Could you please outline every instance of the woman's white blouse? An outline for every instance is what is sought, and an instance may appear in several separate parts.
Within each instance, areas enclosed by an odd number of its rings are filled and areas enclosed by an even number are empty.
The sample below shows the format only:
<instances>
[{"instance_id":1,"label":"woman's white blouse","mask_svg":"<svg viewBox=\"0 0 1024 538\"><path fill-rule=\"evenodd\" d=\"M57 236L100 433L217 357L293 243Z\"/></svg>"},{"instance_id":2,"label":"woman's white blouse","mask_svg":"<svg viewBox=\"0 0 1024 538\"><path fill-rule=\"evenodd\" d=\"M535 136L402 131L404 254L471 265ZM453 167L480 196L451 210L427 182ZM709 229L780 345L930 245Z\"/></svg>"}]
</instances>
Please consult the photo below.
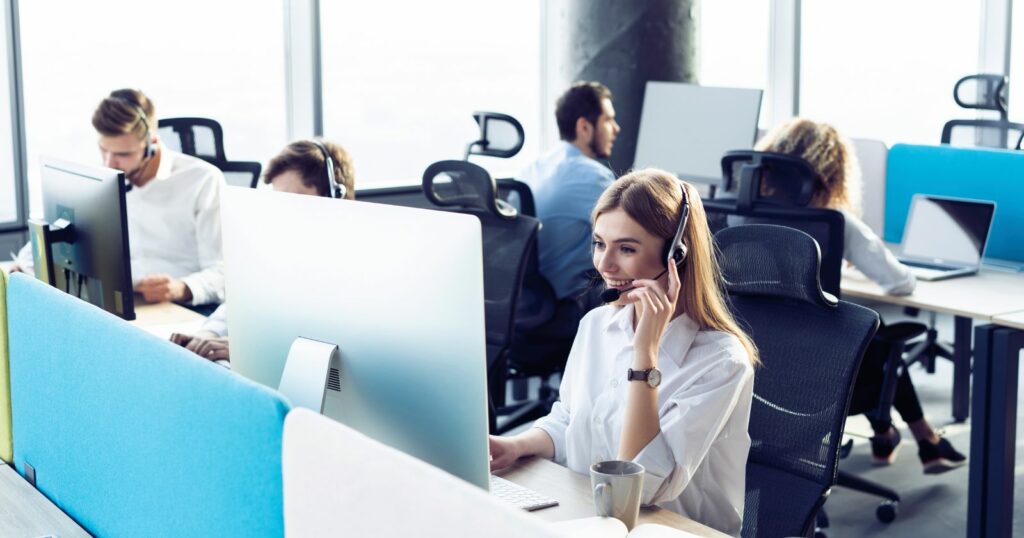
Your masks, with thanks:
<instances>
[{"instance_id":1,"label":"woman's white blouse","mask_svg":"<svg viewBox=\"0 0 1024 538\"><path fill-rule=\"evenodd\" d=\"M844 250L843 257L869 278L878 284L887 294L904 295L912 293L916 284L916 279L908 267L900 263L893 253L887 249L881 239L860 219L847 211L842 211L845 219L844 234Z\"/></svg>"},{"instance_id":2,"label":"woman's white blouse","mask_svg":"<svg viewBox=\"0 0 1024 538\"><path fill-rule=\"evenodd\" d=\"M684 314L671 321L662 338L657 362L663 376L658 395L661 432L633 459L646 468L642 504L656 504L726 533L738 535L741 527L745 488L745 467L750 444L748 429L754 373L746 352L736 337L721 331L700 330L697 324ZM552 438L555 448L555 461L579 473L587 473L594 462L617 459L628 389L627 371L634 361L633 306L617 307L609 305L592 310L581 321L560 387L560 398L549 415L535 423Z\"/></svg>"}]
</instances>

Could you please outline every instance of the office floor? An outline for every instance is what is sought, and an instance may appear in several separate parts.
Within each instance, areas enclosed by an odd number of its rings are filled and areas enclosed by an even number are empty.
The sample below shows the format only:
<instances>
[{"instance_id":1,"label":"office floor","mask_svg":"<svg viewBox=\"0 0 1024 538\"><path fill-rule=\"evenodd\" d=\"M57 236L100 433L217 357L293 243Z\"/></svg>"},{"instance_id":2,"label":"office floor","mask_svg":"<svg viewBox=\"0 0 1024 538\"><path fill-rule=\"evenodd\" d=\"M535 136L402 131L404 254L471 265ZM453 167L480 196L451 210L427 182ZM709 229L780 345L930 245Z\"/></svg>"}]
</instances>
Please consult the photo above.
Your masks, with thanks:
<instances>
[{"instance_id":1,"label":"office floor","mask_svg":"<svg viewBox=\"0 0 1024 538\"><path fill-rule=\"evenodd\" d=\"M826 534L831 538L874 536L906 537L929 536L965 536L968 490L968 465L941 475L924 475L917 454L917 447L905 425L896 418L904 440L895 464L887 467L874 467L871 461L868 437L872 434L868 422L862 417L851 417L847 425L847 435L855 440L853 452L841 465L843 469L891 487L901 495L899 514L893 523L886 525L876 520L875 509L879 502L878 498L836 487L826 505L831 524ZM944 434L957 449L969 455L970 429L968 423L952 424L950 398L952 382L952 363L940 359L935 374L930 375L918 365L911 369L911 375L927 416L933 425L944 430ZM1014 502L1014 536L1024 537L1024 456L1024 398L1020 398L1018 410L1016 483ZM905 318L900 308L872 304L889 323ZM950 339L953 331L953 319L949 316L939 316L936 323L944 340ZM531 393L536 390L537 380L532 380ZM1024 386L1024 368L1022 368L1020 386ZM922 315L918 320L923 322L928 319Z\"/></svg>"}]
</instances>

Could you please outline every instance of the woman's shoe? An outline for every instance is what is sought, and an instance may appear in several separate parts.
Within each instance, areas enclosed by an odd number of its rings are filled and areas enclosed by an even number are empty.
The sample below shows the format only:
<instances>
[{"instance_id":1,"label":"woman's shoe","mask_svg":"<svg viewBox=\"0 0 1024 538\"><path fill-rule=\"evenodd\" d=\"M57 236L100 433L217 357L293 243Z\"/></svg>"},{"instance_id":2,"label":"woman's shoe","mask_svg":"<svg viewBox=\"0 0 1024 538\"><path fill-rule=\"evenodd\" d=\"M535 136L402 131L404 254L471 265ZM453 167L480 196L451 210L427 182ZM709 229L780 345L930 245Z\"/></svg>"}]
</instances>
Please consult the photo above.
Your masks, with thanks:
<instances>
[{"instance_id":1,"label":"woman's shoe","mask_svg":"<svg viewBox=\"0 0 1024 538\"><path fill-rule=\"evenodd\" d=\"M874 465L880 466L887 465L891 465L895 460L901 444L901 437L897 428L891 425L889 431L883 434L877 434L870 438Z\"/></svg>"},{"instance_id":2,"label":"woman's shoe","mask_svg":"<svg viewBox=\"0 0 1024 538\"><path fill-rule=\"evenodd\" d=\"M937 474L946 472L966 464L967 459L963 454L959 452L944 438L940 437L938 442L933 444L929 441L925 440L918 441L919 450L918 454L924 468L924 474Z\"/></svg>"}]
</instances>

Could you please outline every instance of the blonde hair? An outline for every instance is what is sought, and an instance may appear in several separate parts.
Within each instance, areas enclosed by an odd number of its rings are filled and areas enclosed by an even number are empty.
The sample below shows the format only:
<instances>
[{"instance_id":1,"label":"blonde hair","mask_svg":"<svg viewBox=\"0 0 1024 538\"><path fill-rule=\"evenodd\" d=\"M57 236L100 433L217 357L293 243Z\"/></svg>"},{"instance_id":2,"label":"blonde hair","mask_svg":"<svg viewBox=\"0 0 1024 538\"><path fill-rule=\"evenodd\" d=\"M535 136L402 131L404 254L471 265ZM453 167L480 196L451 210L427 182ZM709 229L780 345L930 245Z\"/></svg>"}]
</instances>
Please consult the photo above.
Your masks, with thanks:
<instances>
[{"instance_id":1,"label":"blonde hair","mask_svg":"<svg viewBox=\"0 0 1024 538\"><path fill-rule=\"evenodd\" d=\"M102 100L94 112L92 119L92 123L97 132L105 136L119 136L127 134L133 134L141 140L146 137L147 129L151 134L156 132L157 126L154 103L141 91L136 89L120 89L111 92L107 97Z\"/></svg>"},{"instance_id":2,"label":"blonde hair","mask_svg":"<svg viewBox=\"0 0 1024 538\"><path fill-rule=\"evenodd\" d=\"M861 196L862 186L860 169L851 143L831 125L802 118L794 118L773 129L755 145L755 150L783 153L799 157L807 161L817 174L818 178L810 206L846 210L858 215L861 211Z\"/></svg>"},{"instance_id":3,"label":"blonde hair","mask_svg":"<svg viewBox=\"0 0 1024 538\"><path fill-rule=\"evenodd\" d=\"M705 211L698 192L691 186L681 182L671 173L658 169L648 168L629 173L617 180L603 192L591 216L593 224L601 214L620 208L652 235L671 241L676 231L681 214L682 192L678 185L683 184L687 190L690 212L683 239L688 248L688 254L680 270L681 291L679 300L685 313L704 330L715 330L730 333L738 339L746 351L752 364L760 363L756 346L735 320L726 306L724 294L724 282L718 263Z\"/></svg>"}]
</instances>

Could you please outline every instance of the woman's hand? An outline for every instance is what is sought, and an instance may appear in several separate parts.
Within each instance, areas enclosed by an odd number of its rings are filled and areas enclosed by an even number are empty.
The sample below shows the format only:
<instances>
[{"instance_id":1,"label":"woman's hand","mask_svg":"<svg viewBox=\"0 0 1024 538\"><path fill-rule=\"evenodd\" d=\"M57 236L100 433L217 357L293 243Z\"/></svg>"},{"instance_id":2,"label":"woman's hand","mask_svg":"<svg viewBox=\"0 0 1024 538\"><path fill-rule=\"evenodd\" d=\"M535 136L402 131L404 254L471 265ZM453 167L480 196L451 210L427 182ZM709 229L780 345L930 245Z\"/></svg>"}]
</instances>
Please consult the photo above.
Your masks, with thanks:
<instances>
[{"instance_id":1,"label":"woman's hand","mask_svg":"<svg viewBox=\"0 0 1024 538\"><path fill-rule=\"evenodd\" d=\"M230 360L229 342L227 338L217 336L216 334L209 331L201 331L193 335L189 335L178 333L172 334L170 338L171 341L202 357L212 361L223 360Z\"/></svg>"},{"instance_id":2,"label":"woman's hand","mask_svg":"<svg viewBox=\"0 0 1024 538\"><path fill-rule=\"evenodd\" d=\"M522 450L517 442L513 438L489 435L490 454L491 458L490 467L492 471L498 470L509 466L516 462L523 455Z\"/></svg>"},{"instance_id":3,"label":"woman's hand","mask_svg":"<svg viewBox=\"0 0 1024 538\"><path fill-rule=\"evenodd\" d=\"M668 291L664 290L661 284L655 280L640 279L633 282L636 289L630 291L628 295L637 301L639 308L634 345L636 350L646 353L652 360L656 360L660 341L667 325L674 315L681 286L678 273L678 266L674 263L670 263L667 270L668 282ZM656 363L644 367L656 367Z\"/></svg>"}]
</instances>

